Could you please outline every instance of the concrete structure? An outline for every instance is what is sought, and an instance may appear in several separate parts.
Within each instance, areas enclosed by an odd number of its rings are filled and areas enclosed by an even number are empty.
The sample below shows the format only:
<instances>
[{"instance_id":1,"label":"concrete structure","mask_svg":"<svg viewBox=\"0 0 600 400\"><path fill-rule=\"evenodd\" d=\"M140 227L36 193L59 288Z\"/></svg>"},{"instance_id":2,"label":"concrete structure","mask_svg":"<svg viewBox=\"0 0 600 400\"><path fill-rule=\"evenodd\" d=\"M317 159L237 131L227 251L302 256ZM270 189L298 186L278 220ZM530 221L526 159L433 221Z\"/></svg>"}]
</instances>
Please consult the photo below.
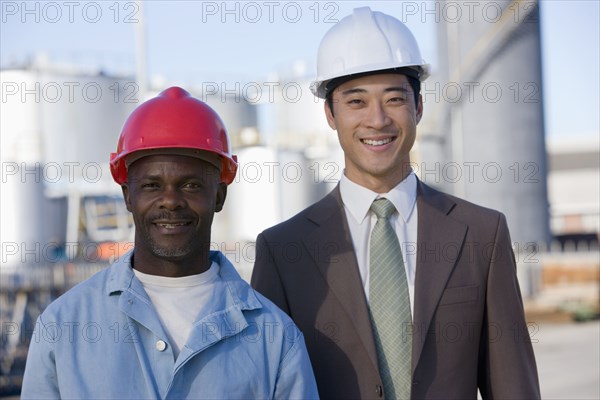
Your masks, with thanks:
<instances>
[{"instance_id":1,"label":"concrete structure","mask_svg":"<svg viewBox=\"0 0 600 400\"><path fill-rule=\"evenodd\" d=\"M600 232L600 135L584 137L574 137L566 136L547 139L547 147L549 163L548 183L552 234L565 244L569 241L575 242L584 241L598 243Z\"/></svg>"}]
</instances>

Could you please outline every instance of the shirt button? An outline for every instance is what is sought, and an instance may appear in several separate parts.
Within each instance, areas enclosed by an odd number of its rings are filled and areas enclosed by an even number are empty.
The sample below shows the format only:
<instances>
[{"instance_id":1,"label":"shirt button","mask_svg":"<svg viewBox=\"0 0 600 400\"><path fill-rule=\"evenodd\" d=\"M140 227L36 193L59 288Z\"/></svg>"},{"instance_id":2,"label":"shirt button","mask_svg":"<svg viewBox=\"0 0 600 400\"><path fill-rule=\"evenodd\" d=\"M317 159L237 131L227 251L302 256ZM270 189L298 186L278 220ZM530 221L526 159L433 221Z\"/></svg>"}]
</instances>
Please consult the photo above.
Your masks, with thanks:
<instances>
[{"instance_id":1,"label":"shirt button","mask_svg":"<svg viewBox=\"0 0 600 400\"><path fill-rule=\"evenodd\" d=\"M160 352L164 351L167 347L167 346L166 342L162 340L158 340L156 343L156 350L160 351Z\"/></svg>"},{"instance_id":2,"label":"shirt button","mask_svg":"<svg viewBox=\"0 0 600 400\"><path fill-rule=\"evenodd\" d=\"M383 395L383 389L381 385L376 385L376 392L379 397L382 397Z\"/></svg>"}]
</instances>

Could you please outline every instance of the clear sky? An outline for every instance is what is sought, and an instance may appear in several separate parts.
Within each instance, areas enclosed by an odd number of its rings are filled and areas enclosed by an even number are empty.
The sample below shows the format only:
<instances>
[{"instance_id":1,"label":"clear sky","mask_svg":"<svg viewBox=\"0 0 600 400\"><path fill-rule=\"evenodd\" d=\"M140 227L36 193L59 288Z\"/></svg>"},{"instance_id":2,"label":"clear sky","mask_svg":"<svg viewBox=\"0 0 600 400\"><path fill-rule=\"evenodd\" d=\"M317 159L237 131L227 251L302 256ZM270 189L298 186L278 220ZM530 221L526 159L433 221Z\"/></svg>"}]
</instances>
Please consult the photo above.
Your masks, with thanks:
<instances>
[{"instance_id":1,"label":"clear sky","mask_svg":"<svg viewBox=\"0 0 600 400\"><path fill-rule=\"evenodd\" d=\"M257 82L294 72L307 76L314 76L316 52L321 36L338 20L351 13L353 8L365 5L396 16L406 23L418 39L423 56L435 70L437 61L436 19L451 17L431 1L389 1L385 2L349 1L261 1L239 2L207 1L145 1L141 10L134 1L1 1L0 5L1 16L0 37L0 61L3 68L19 64L44 52L53 62L101 67L110 72L125 72L131 74L135 71L135 33L143 12L146 37L148 75L154 80L161 79L168 84L199 85L203 82ZM599 37L600 9L598 0L541 0L541 18L546 130L548 136L599 135L600 86ZM469 11L477 13L487 10L485 1L458 3L465 19Z\"/></svg>"}]
</instances>

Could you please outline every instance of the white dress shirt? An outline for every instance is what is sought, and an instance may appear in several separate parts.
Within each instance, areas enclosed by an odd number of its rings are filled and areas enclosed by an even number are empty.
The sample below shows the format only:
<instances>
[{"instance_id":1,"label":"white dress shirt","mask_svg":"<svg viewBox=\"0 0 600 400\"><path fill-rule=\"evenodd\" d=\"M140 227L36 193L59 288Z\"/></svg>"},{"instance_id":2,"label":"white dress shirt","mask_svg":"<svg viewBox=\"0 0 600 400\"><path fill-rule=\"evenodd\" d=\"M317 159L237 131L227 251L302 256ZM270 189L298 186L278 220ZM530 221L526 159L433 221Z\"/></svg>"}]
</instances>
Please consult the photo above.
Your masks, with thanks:
<instances>
[{"instance_id":1,"label":"white dress shirt","mask_svg":"<svg viewBox=\"0 0 600 400\"><path fill-rule=\"evenodd\" d=\"M378 198L386 198L394 204L396 210L389 219L397 235L402 251L408 284L411 306L411 315L414 315L414 290L416 267L416 250L418 223L418 214L416 205L417 178L412 170L408 176L388 193L379 194L357 184L353 182L343 174L340 180L340 191L357 259L364 290L368 300L369 298L369 253L371 232L377 220L376 216L370 209L372 202Z\"/></svg>"}]
</instances>

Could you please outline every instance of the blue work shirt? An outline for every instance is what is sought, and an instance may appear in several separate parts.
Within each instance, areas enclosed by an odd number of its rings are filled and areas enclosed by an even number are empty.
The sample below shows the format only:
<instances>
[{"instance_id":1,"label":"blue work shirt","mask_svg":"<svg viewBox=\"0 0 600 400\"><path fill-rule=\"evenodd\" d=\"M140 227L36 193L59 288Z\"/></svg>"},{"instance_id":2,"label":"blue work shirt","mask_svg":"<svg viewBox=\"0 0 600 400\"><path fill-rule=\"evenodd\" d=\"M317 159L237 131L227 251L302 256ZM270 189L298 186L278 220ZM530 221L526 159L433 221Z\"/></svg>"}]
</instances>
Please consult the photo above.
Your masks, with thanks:
<instances>
[{"instance_id":1,"label":"blue work shirt","mask_svg":"<svg viewBox=\"0 0 600 400\"><path fill-rule=\"evenodd\" d=\"M218 264L220 277L213 300L197 317L187 342L176 360L167 335L151 302L142 285L131 270L131 252L110 267L78 285L50 304L38 319L29 350L21 395L23 399L61 398L78 399L264 399L268 398L291 399L318 398L317 388L302 334L287 315L244 282L231 264L221 252L211 252L211 260Z\"/></svg>"}]
</instances>

